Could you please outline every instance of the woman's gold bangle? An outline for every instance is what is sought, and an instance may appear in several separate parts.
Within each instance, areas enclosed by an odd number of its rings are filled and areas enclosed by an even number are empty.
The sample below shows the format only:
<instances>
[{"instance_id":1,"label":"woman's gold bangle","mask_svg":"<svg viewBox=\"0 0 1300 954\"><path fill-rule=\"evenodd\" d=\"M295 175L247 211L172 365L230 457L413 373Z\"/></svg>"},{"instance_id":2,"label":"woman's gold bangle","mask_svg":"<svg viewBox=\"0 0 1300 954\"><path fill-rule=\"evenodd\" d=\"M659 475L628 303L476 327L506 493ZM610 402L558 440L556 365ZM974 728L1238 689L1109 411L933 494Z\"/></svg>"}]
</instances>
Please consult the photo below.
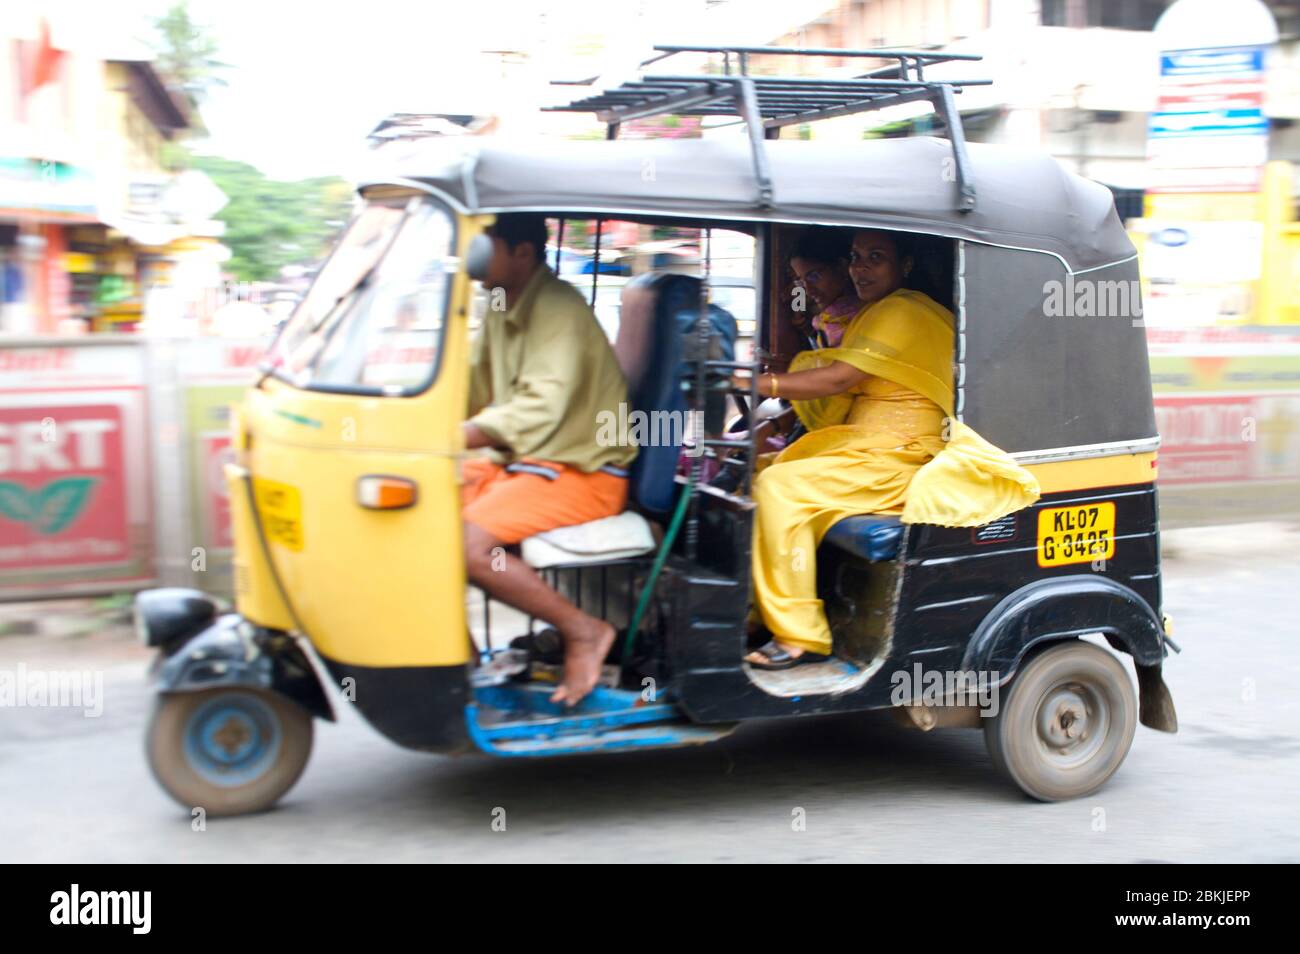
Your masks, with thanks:
<instances>
[{"instance_id":1,"label":"woman's gold bangle","mask_svg":"<svg viewBox=\"0 0 1300 954\"><path fill-rule=\"evenodd\" d=\"M771 385L771 397L775 398L779 396L778 389L778 382L776 374L773 372L769 372L769 376Z\"/></svg>"}]
</instances>

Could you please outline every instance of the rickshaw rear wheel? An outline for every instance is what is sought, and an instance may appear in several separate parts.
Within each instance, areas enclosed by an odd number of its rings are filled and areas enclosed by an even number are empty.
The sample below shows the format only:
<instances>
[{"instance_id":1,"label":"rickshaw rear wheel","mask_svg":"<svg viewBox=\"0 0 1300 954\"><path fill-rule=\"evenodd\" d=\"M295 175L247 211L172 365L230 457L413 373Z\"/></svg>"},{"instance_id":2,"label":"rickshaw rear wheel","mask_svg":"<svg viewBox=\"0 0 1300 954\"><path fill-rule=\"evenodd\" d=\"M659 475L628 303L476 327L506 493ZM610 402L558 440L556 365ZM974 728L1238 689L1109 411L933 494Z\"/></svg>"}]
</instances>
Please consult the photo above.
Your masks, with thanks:
<instances>
[{"instance_id":1,"label":"rickshaw rear wheel","mask_svg":"<svg viewBox=\"0 0 1300 954\"><path fill-rule=\"evenodd\" d=\"M245 688L223 688L161 695L157 696L146 733L146 752L153 777L176 802L191 810L202 808L208 816L238 815L267 809L291 788L306 766L313 743L314 726L312 716L296 704L272 692Z\"/></svg>"},{"instance_id":2,"label":"rickshaw rear wheel","mask_svg":"<svg viewBox=\"0 0 1300 954\"><path fill-rule=\"evenodd\" d=\"M996 767L1029 796L1042 801L1057 801L1080 797L1096 791L1114 774L1128 753L1135 733L1138 705L1133 685L1121 662L1112 654L1093 644L1076 640L1052 646L1031 657L1003 692L998 715L984 719L985 742Z\"/></svg>"}]
</instances>

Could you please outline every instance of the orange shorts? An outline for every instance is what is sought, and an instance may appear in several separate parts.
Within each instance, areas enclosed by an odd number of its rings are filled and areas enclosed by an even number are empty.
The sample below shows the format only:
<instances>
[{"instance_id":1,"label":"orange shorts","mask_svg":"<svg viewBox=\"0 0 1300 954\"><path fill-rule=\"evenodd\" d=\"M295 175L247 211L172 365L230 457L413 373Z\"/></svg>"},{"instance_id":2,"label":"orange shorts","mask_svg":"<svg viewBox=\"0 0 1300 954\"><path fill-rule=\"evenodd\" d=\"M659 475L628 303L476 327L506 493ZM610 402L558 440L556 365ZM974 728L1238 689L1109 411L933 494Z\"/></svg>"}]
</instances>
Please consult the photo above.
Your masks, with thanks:
<instances>
[{"instance_id":1,"label":"orange shorts","mask_svg":"<svg viewBox=\"0 0 1300 954\"><path fill-rule=\"evenodd\" d=\"M530 460L518 461L510 470L485 458L473 458L463 462L461 496L463 519L488 532L502 543L515 544L532 535L560 527L574 525L618 514L623 510L627 497L628 479L605 470L587 473L562 464Z\"/></svg>"}]
</instances>

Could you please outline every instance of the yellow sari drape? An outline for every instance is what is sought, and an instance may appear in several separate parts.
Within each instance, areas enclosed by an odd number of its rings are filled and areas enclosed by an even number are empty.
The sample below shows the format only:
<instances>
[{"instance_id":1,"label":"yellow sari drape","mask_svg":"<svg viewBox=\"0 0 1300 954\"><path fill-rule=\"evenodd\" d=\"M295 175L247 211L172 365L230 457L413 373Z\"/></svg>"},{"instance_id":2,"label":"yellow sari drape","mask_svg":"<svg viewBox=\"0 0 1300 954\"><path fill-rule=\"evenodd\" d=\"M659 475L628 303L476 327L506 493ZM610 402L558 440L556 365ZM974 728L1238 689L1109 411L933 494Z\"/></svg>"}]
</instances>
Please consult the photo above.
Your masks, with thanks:
<instances>
[{"instance_id":1,"label":"yellow sari drape","mask_svg":"<svg viewBox=\"0 0 1300 954\"><path fill-rule=\"evenodd\" d=\"M865 513L900 514L904 523L926 523L952 527L981 525L1031 504L1041 494L1035 477L967 426L953 419L952 365L954 337L952 314L921 292L901 289L861 311L849 325L838 348L800 353L791 365L792 372L843 361L871 376L848 392L826 398L792 403L809 432L789 447L755 479L754 496L758 505L754 529L753 568L756 602L765 625L779 641L821 653L831 652L831 634L816 588L815 551L825 533L842 518Z\"/></svg>"}]
</instances>

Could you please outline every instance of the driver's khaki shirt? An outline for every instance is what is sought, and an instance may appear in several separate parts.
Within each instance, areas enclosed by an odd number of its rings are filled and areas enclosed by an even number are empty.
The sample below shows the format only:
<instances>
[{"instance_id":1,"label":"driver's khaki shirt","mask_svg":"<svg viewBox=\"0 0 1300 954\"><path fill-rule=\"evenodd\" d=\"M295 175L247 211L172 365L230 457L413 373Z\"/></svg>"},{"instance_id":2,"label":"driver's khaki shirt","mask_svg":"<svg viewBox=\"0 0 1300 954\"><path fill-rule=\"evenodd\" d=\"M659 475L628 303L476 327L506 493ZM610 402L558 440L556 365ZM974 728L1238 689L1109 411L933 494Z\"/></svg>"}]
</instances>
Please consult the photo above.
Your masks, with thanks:
<instances>
[{"instance_id":1,"label":"driver's khaki shirt","mask_svg":"<svg viewBox=\"0 0 1300 954\"><path fill-rule=\"evenodd\" d=\"M626 440L627 386L612 349L592 310L577 290L540 265L513 306L503 313L488 310L474 344L471 369L469 409L470 419L501 448L491 454L500 464L526 458L565 464L589 473L608 465L624 467L635 457L636 447Z\"/></svg>"}]
</instances>

